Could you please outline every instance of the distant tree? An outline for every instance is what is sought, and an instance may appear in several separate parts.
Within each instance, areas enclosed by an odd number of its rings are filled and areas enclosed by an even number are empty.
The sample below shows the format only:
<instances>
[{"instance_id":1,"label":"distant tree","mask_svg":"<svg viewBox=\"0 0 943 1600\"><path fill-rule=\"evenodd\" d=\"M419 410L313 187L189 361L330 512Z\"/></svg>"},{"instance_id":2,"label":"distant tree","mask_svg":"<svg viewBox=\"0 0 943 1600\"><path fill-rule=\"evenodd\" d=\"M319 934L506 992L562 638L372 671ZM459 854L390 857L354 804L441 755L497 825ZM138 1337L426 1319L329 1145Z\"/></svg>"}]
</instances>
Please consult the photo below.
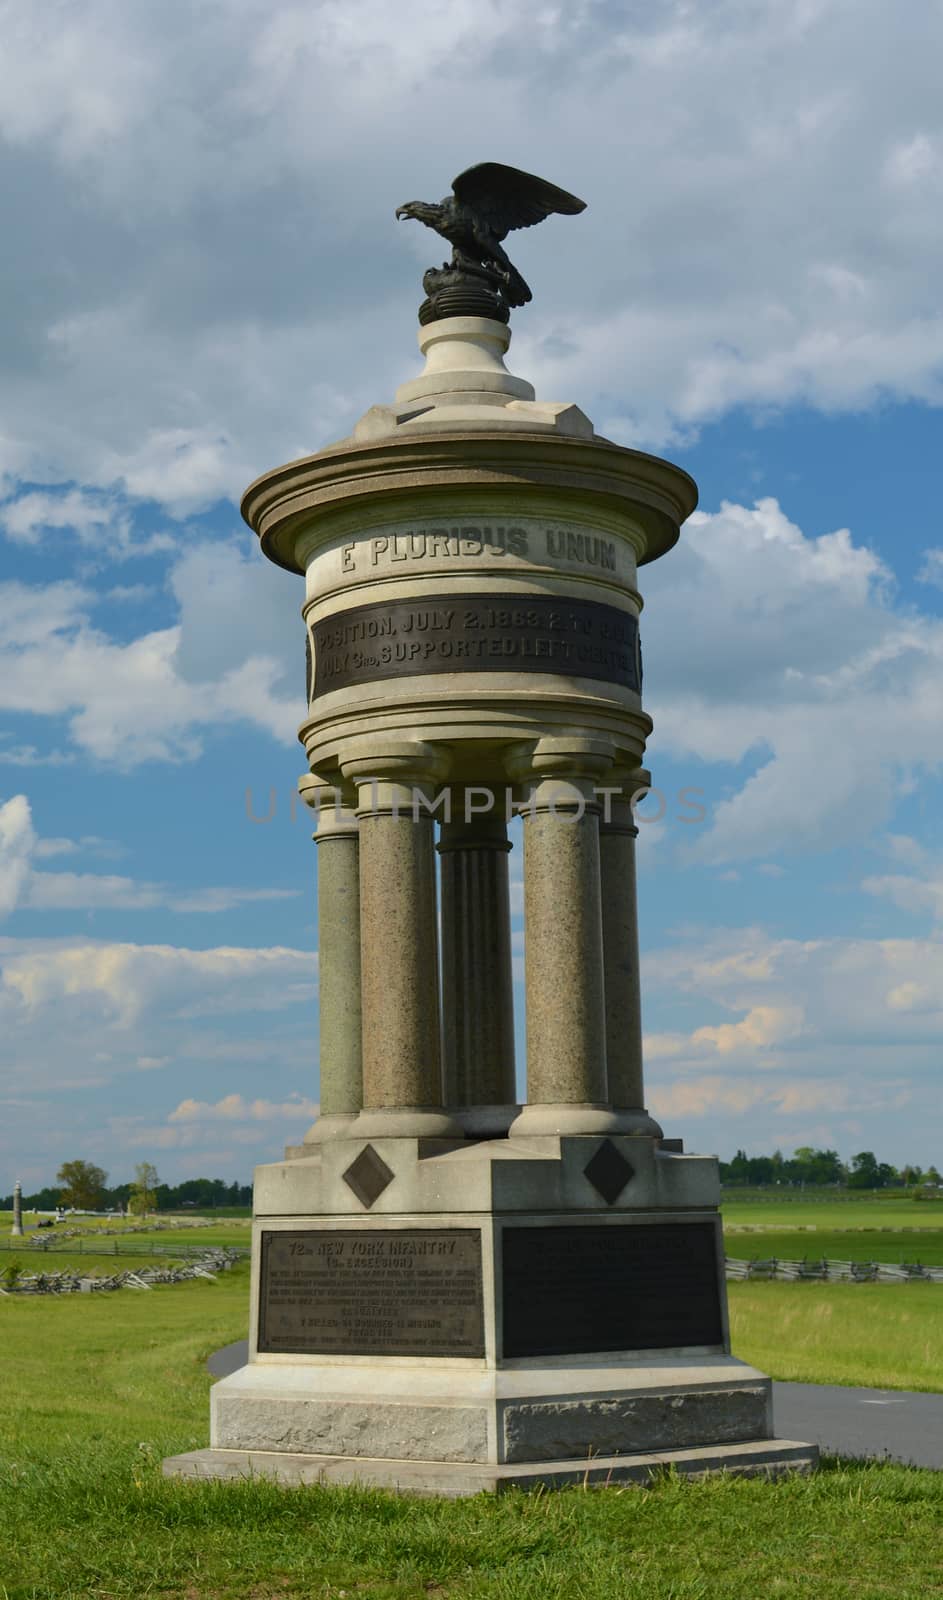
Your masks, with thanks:
<instances>
[{"instance_id":1,"label":"distant tree","mask_svg":"<svg viewBox=\"0 0 943 1600\"><path fill-rule=\"evenodd\" d=\"M795 1151L791 1165L795 1170L795 1175L799 1181L816 1185L840 1184L845 1178L845 1170L836 1151L815 1149L811 1147L800 1147Z\"/></svg>"},{"instance_id":2,"label":"distant tree","mask_svg":"<svg viewBox=\"0 0 943 1600\"><path fill-rule=\"evenodd\" d=\"M130 1203L131 1209L135 1214L144 1216L156 1208L157 1198L156 1192L160 1180L156 1169L150 1162L142 1162L135 1167L135 1177L131 1188Z\"/></svg>"},{"instance_id":3,"label":"distant tree","mask_svg":"<svg viewBox=\"0 0 943 1600\"><path fill-rule=\"evenodd\" d=\"M871 1189L879 1187L879 1169L877 1159L873 1152L860 1152L851 1159L848 1182L850 1188L861 1189Z\"/></svg>"},{"instance_id":4,"label":"distant tree","mask_svg":"<svg viewBox=\"0 0 943 1600\"><path fill-rule=\"evenodd\" d=\"M97 1209L103 1202L107 1173L98 1166L83 1160L64 1162L57 1173L57 1182L62 1185L61 1198L63 1204L78 1209L90 1210Z\"/></svg>"}]
</instances>

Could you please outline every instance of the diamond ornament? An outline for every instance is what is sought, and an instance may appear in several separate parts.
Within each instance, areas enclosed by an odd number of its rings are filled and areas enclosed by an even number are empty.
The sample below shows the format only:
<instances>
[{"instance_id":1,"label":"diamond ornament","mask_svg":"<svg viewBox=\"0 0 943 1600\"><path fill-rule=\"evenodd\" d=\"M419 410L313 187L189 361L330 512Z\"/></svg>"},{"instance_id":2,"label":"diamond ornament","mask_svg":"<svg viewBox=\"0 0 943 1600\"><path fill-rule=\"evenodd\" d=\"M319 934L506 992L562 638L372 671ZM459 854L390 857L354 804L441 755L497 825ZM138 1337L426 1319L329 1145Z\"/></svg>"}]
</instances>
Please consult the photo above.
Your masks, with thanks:
<instances>
[{"instance_id":1,"label":"diamond ornament","mask_svg":"<svg viewBox=\"0 0 943 1600\"><path fill-rule=\"evenodd\" d=\"M633 1176L635 1170L608 1137L599 1146L584 1169L584 1175L607 1205L613 1205Z\"/></svg>"},{"instance_id":2,"label":"diamond ornament","mask_svg":"<svg viewBox=\"0 0 943 1600\"><path fill-rule=\"evenodd\" d=\"M395 1177L393 1172L369 1143L342 1174L343 1179L364 1207L369 1210Z\"/></svg>"}]
</instances>

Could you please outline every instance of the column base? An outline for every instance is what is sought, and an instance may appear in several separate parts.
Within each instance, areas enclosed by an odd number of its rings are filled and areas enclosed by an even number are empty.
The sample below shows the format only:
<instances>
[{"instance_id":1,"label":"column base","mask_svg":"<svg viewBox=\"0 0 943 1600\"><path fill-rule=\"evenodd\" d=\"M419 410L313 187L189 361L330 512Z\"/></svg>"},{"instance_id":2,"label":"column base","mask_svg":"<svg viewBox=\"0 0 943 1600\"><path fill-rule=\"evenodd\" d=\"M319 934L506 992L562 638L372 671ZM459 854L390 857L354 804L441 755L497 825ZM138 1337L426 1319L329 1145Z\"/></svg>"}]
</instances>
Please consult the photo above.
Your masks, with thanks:
<instances>
[{"instance_id":1,"label":"column base","mask_svg":"<svg viewBox=\"0 0 943 1600\"><path fill-rule=\"evenodd\" d=\"M452 1106L448 1107L448 1112L463 1131L467 1138L500 1138L506 1136L512 1124L519 1114L521 1107L516 1104L493 1104L495 1105L460 1107Z\"/></svg>"},{"instance_id":2,"label":"column base","mask_svg":"<svg viewBox=\"0 0 943 1600\"><path fill-rule=\"evenodd\" d=\"M758 1440L627 1455L591 1455L582 1461L562 1460L523 1464L404 1461L235 1449L203 1449L165 1459L162 1470L165 1476L201 1479L248 1479L262 1476L286 1485L313 1484L353 1484L383 1488L402 1494L454 1498L519 1489L561 1488L569 1485L605 1487L614 1483L647 1484L668 1466L690 1478L721 1472L729 1475L775 1477L791 1472L807 1475L816 1465L819 1450L814 1445L782 1440Z\"/></svg>"},{"instance_id":3,"label":"column base","mask_svg":"<svg viewBox=\"0 0 943 1600\"><path fill-rule=\"evenodd\" d=\"M356 1137L352 1130L359 1118L360 1112L327 1114L318 1117L306 1133L302 1142L304 1146L322 1142L330 1139Z\"/></svg>"},{"instance_id":4,"label":"column base","mask_svg":"<svg viewBox=\"0 0 943 1600\"><path fill-rule=\"evenodd\" d=\"M390 1107L386 1108L366 1108L356 1117L343 1137L355 1139L394 1138L433 1138L462 1139L463 1131L457 1120L441 1108Z\"/></svg>"},{"instance_id":5,"label":"column base","mask_svg":"<svg viewBox=\"0 0 943 1600\"><path fill-rule=\"evenodd\" d=\"M642 1134L652 1137L660 1137L660 1129L653 1122L651 1135L638 1119L648 1120L644 1113L616 1109L603 1103L529 1103L524 1105L510 1127L509 1133L512 1138L542 1135L619 1134Z\"/></svg>"},{"instance_id":6,"label":"column base","mask_svg":"<svg viewBox=\"0 0 943 1600\"><path fill-rule=\"evenodd\" d=\"M621 1131L627 1134L660 1139L664 1137L663 1130L659 1124L651 1117L643 1107L617 1107L613 1108L616 1114L624 1119Z\"/></svg>"}]
</instances>

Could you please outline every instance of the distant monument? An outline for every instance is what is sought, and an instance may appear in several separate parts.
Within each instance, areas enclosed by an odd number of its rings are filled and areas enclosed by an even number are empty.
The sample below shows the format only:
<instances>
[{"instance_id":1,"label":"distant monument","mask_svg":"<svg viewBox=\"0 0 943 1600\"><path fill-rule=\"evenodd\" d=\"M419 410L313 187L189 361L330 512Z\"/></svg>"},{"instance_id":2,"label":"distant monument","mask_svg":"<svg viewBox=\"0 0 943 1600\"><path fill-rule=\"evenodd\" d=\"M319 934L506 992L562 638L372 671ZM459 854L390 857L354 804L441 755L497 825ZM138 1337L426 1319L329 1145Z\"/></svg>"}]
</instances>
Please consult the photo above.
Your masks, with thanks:
<instances>
[{"instance_id":1,"label":"distant monument","mask_svg":"<svg viewBox=\"0 0 943 1600\"><path fill-rule=\"evenodd\" d=\"M22 1192L20 1180L16 1179L13 1195L13 1220L11 1230L11 1236L20 1238L23 1234L22 1215Z\"/></svg>"},{"instance_id":2,"label":"distant monument","mask_svg":"<svg viewBox=\"0 0 943 1600\"><path fill-rule=\"evenodd\" d=\"M309 708L300 731L309 767L299 786L317 821L321 1117L283 1161L256 1169L249 1364L212 1389L211 1446L165 1462L167 1473L227 1477L262 1471L284 1481L357 1481L449 1496L519 1485L646 1480L658 1466L761 1474L812 1466L815 1447L773 1439L770 1380L730 1355L717 1163L665 1137L644 1106L633 801L650 783L642 763L651 723L641 704L638 567L669 552L697 500L695 483L671 463L607 442L575 404L537 401L532 385L506 371L507 310L531 294L499 245L507 230L583 204L541 180L492 163L465 172L441 207L402 206L453 242L453 262L427 279L418 340L426 368L362 418L348 439L267 473L246 491L242 511L270 560L305 577ZM507 819L523 818L527 1097L516 1103Z\"/></svg>"}]
</instances>

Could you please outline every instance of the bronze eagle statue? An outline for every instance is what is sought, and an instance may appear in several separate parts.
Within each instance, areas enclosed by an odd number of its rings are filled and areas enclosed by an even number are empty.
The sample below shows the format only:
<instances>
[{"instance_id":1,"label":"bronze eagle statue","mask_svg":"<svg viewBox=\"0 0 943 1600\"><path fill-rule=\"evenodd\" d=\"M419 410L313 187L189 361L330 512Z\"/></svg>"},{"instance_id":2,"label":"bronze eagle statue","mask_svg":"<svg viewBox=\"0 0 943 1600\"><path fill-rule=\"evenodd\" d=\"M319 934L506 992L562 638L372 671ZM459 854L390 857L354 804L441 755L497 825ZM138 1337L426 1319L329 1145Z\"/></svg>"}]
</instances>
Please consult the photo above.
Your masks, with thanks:
<instances>
[{"instance_id":1,"label":"bronze eagle statue","mask_svg":"<svg viewBox=\"0 0 943 1600\"><path fill-rule=\"evenodd\" d=\"M443 272L483 278L506 306L522 306L532 299L531 289L504 251L501 242L511 230L535 225L554 213L575 215L585 210L585 202L564 190L536 176L500 163L488 162L472 166L453 180L451 196L446 196L439 204L411 201L397 208L396 219L417 219L446 239L452 246L452 259Z\"/></svg>"}]
</instances>

